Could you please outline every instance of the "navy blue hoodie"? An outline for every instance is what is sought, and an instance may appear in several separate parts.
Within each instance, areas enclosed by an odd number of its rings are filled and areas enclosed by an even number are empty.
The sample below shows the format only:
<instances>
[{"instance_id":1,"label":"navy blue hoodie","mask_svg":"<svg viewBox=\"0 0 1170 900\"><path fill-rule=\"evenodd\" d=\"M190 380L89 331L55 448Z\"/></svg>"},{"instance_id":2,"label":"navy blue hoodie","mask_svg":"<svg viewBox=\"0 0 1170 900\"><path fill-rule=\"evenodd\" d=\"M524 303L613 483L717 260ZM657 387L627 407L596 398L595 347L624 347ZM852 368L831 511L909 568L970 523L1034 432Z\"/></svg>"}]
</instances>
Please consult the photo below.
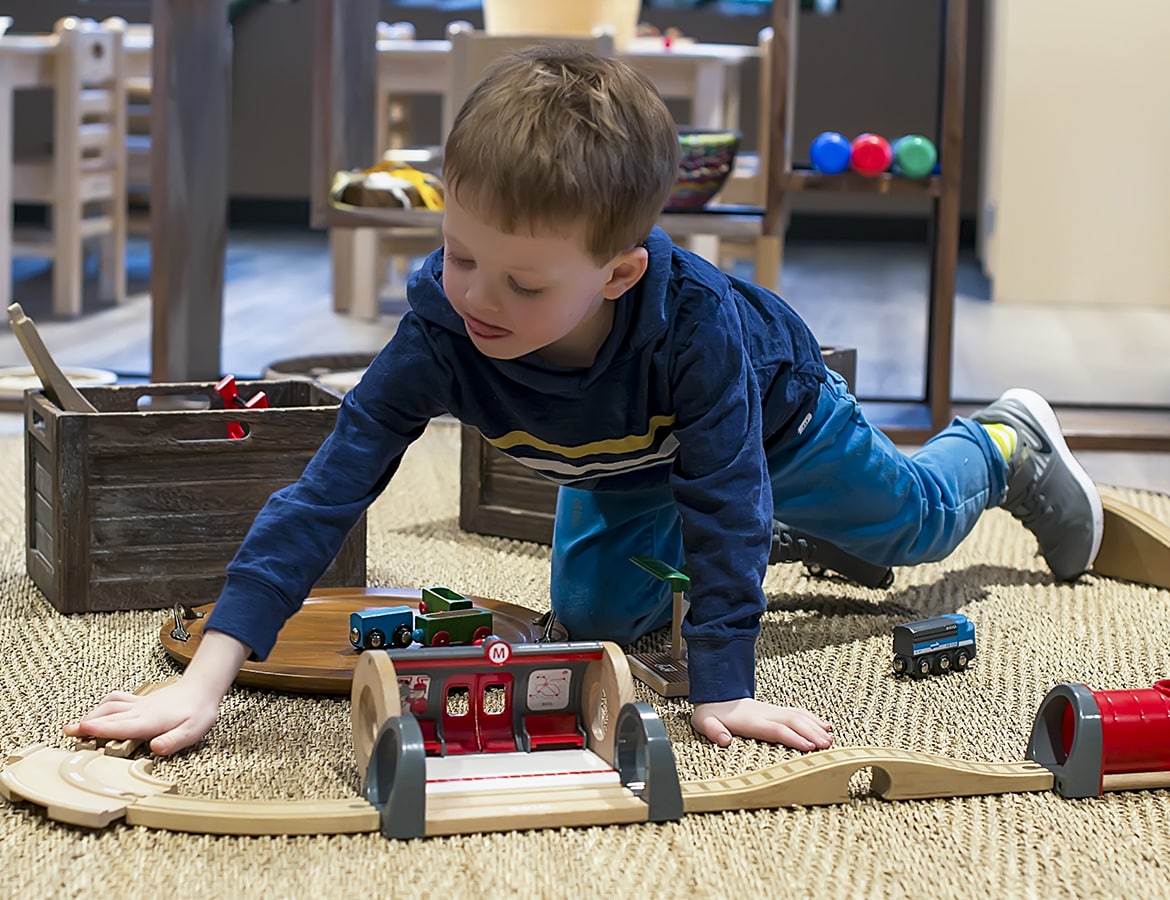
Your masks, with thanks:
<instances>
[{"instance_id":1,"label":"navy blue hoodie","mask_svg":"<svg viewBox=\"0 0 1170 900\"><path fill-rule=\"evenodd\" d=\"M613 327L591 367L568 369L543 362L534 353L511 361L488 358L476 349L442 291L443 251L434 252L409 282L410 309L395 335L340 405L336 427L295 484L272 495L228 568L225 587L206 626L236 636L260 659L267 657L284 622L297 610L364 510L384 490L408 446L435 416L449 412L518 461L563 484L596 491L669 486L681 517L685 555L692 583L690 612L682 630L687 642L692 702L714 702L753 695L756 639L765 602L761 586L769 552L773 505L764 449L785 441L815 404L825 371L817 341L793 310L773 293L725 274L655 229L645 243L650 260L644 277L615 303Z\"/></svg>"}]
</instances>

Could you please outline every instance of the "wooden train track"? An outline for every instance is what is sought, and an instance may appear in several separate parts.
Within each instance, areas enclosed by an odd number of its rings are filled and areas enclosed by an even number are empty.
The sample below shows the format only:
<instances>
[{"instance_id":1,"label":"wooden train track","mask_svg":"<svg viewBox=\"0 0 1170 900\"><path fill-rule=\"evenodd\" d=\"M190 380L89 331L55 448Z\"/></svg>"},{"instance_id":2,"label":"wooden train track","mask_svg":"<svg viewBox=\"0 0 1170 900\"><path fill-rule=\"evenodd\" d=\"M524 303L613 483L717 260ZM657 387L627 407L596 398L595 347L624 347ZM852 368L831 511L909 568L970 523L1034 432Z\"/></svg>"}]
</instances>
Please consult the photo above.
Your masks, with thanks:
<instances>
[{"instance_id":1,"label":"wooden train track","mask_svg":"<svg viewBox=\"0 0 1170 900\"><path fill-rule=\"evenodd\" d=\"M624 786L616 784L586 788L574 787L494 791L469 794L452 794L427 796L426 835L431 836L531 828L534 821L540 821L543 827L584 826L645 822L648 818L648 806L642 799Z\"/></svg>"},{"instance_id":2,"label":"wooden train track","mask_svg":"<svg viewBox=\"0 0 1170 900\"><path fill-rule=\"evenodd\" d=\"M378 810L361 798L308 801L236 801L186 797L174 793L175 786L152 776L150 759L119 759L94 750L71 751L36 745L14 753L0 777L0 796L42 806L53 820L99 829L124 816L127 823L173 831L249 835L354 833L379 830ZM859 747L822 751L737 777L681 783L685 813L799 806L832 805L851 801L850 781L862 769L873 769L871 793L886 800L921 799L1051 790L1054 776L1033 762L981 763L964 761L909 750ZM471 800L465 795L428 796L428 835L508 828L506 810L523 809L527 821L535 815L551 826L561 824L564 804L574 804L573 821L580 825L583 812L593 824L645 821L645 805L625 788L586 791L505 791L484 793Z\"/></svg>"},{"instance_id":3,"label":"wooden train track","mask_svg":"<svg viewBox=\"0 0 1170 900\"><path fill-rule=\"evenodd\" d=\"M851 801L850 782L861 769L872 768L873 778L870 793L887 800L921 799L1051 790L1055 781L1051 772L1034 762L983 763L963 761L915 751L875 747L827 749L737 777L681 783L684 808L687 813L745 809L829 805Z\"/></svg>"},{"instance_id":4,"label":"wooden train track","mask_svg":"<svg viewBox=\"0 0 1170 900\"><path fill-rule=\"evenodd\" d=\"M376 809L361 798L285 801L238 801L188 797L175 794L156 794L134 802L126 810L126 823L172 831L217 834L256 835L292 835L337 834L371 832L379 830L380 817Z\"/></svg>"},{"instance_id":5,"label":"wooden train track","mask_svg":"<svg viewBox=\"0 0 1170 900\"><path fill-rule=\"evenodd\" d=\"M1131 504L1107 489L1100 489L1104 512L1104 529L1102 543L1093 567L1096 574L1170 589L1170 526Z\"/></svg>"}]
</instances>

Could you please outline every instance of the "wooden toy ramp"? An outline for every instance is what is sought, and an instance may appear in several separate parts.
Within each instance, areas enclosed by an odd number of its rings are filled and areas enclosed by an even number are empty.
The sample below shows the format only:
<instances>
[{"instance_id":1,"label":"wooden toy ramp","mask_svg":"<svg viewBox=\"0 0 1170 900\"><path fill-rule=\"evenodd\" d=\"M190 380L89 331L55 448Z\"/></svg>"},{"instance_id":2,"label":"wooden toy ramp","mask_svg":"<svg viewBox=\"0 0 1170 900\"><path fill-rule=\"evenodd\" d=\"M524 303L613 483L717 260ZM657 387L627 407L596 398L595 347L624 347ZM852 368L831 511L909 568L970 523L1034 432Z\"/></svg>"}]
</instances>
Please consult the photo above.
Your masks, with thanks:
<instances>
[{"instance_id":1,"label":"wooden toy ramp","mask_svg":"<svg viewBox=\"0 0 1170 900\"><path fill-rule=\"evenodd\" d=\"M871 767L873 776L870 793L886 800L926 799L1052 790L1054 781L1053 773L1031 761L995 763L968 762L915 751L887 748L830 748L737 777L681 783L684 808L687 813L797 806L832 805L851 801L850 782L859 771Z\"/></svg>"},{"instance_id":2,"label":"wooden toy ramp","mask_svg":"<svg viewBox=\"0 0 1170 900\"><path fill-rule=\"evenodd\" d=\"M185 832L251 835L355 833L380 830L379 812L362 798L309 801L229 801L176 795L173 785L150 776L150 761L114 758L93 750L72 751L36 745L14 753L0 777L0 794L10 800L39 804L53 820L94 828L103 827L123 816L128 824ZM806 755L759 771L725 779L682 782L683 808L690 813L796 806L832 805L851 801L850 780L862 769L873 768L872 793L886 800L921 799L1051 790L1053 773L1033 762L973 763L918 752L887 748L840 748ZM457 815L464 831L499 830L501 823L492 824L495 795L484 793L475 816ZM593 811L582 824L612 824L631 821L626 803L608 813ZM556 792L543 794L547 808L556 807ZM524 827L544 827L530 819ZM440 833L458 833L443 827Z\"/></svg>"},{"instance_id":3,"label":"wooden toy ramp","mask_svg":"<svg viewBox=\"0 0 1170 900\"><path fill-rule=\"evenodd\" d=\"M1170 526L1128 502L1106 488L1099 488L1104 510L1104 530L1102 543L1092 570L1099 575L1170 589Z\"/></svg>"}]
</instances>

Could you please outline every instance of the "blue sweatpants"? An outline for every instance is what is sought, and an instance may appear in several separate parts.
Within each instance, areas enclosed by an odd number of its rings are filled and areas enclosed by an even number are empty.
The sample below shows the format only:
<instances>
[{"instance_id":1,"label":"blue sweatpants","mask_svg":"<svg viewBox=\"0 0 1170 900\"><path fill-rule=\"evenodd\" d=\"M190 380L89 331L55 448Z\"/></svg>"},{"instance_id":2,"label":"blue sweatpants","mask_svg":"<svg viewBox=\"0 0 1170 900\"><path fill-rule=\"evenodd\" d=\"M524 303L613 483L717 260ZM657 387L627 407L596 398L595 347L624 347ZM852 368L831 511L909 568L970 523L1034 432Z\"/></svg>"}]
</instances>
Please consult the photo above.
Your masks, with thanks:
<instances>
[{"instance_id":1,"label":"blue sweatpants","mask_svg":"<svg viewBox=\"0 0 1170 900\"><path fill-rule=\"evenodd\" d=\"M828 541L864 560L885 566L910 565L945 558L971 530L983 510L999 505L1006 489L1007 467L1002 455L980 424L959 417L912 455L902 454L883 433L869 425L842 378L831 372L804 433L767 454L776 517L792 527ZM680 567L684 564L680 518L667 488L627 492L594 492L561 487L558 494L551 566L551 604L557 616L575 639L609 639L625 644L669 622L671 610L670 588L636 566L624 564L632 555L650 556Z\"/></svg>"}]
</instances>

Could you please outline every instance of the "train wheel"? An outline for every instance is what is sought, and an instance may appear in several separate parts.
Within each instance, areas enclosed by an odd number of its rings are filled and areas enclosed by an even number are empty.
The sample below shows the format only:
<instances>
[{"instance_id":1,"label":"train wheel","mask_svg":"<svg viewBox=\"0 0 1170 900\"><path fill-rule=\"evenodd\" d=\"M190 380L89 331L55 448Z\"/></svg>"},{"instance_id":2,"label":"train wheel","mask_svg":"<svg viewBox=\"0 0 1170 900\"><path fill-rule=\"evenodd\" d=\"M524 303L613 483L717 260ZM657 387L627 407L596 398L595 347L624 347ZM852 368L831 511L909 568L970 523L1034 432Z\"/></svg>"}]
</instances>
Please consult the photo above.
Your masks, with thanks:
<instances>
[{"instance_id":1,"label":"train wheel","mask_svg":"<svg viewBox=\"0 0 1170 900\"><path fill-rule=\"evenodd\" d=\"M418 606L418 613L426 615L429 611L428 605L425 600L420 599Z\"/></svg>"},{"instance_id":2,"label":"train wheel","mask_svg":"<svg viewBox=\"0 0 1170 900\"><path fill-rule=\"evenodd\" d=\"M931 661L929 657L922 657L915 662L914 673L919 677L925 677L929 675L931 670Z\"/></svg>"},{"instance_id":3,"label":"train wheel","mask_svg":"<svg viewBox=\"0 0 1170 900\"><path fill-rule=\"evenodd\" d=\"M805 565L806 571L809 576L818 578L826 576L826 569L818 563L809 563Z\"/></svg>"},{"instance_id":4,"label":"train wheel","mask_svg":"<svg viewBox=\"0 0 1170 900\"><path fill-rule=\"evenodd\" d=\"M490 627L485 626L481 626L476 629L473 635L472 642L473 644L480 645L493 633Z\"/></svg>"},{"instance_id":5,"label":"train wheel","mask_svg":"<svg viewBox=\"0 0 1170 900\"><path fill-rule=\"evenodd\" d=\"M970 657L967 650L959 650L956 655L954 667L956 671L963 671L968 668L970 661Z\"/></svg>"},{"instance_id":6,"label":"train wheel","mask_svg":"<svg viewBox=\"0 0 1170 900\"><path fill-rule=\"evenodd\" d=\"M367 634L366 643L367 648L376 649L381 649L386 645L385 636L381 630L377 629L373 629Z\"/></svg>"},{"instance_id":7,"label":"train wheel","mask_svg":"<svg viewBox=\"0 0 1170 900\"><path fill-rule=\"evenodd\" d=\"M396 628L393 635L394 639L394 643L397 647L404 648L409 647L413 641L413 630L410 625L402 624Z\"/></svg>"},{"instance_id":8,"label":"train wheel","mask_svg":"<svg viewBox=\"0 0 1170 900\"><path fill-rule=\"evenodd\" d=\"M935 674L942 674L948 672L952 667L952 659L949 653L940 653L935 658L932 668Z\"/></svg>"},{"instance_id":9,"label":"train wheel","mask_svg":"<svg viewBox=\"0 0 1170 900\"><path fill-rule=\"evenodd\" d=\"M910 662L906 657L899 655L895 655L892 662L892 670L895 675L903 675L908 673L910 666Z\"/></svg>"},{"instance_id":10,"label":"train wheel","mask_svg":"<svg viewBox=\"0 0 1170 900\"><path fill-rule=\"evenodd\" d=\"M451 642L450 634L444 630L440 630L433 635L431 642L431 646L448 646Z\"/></svg>"}]
</instances>

